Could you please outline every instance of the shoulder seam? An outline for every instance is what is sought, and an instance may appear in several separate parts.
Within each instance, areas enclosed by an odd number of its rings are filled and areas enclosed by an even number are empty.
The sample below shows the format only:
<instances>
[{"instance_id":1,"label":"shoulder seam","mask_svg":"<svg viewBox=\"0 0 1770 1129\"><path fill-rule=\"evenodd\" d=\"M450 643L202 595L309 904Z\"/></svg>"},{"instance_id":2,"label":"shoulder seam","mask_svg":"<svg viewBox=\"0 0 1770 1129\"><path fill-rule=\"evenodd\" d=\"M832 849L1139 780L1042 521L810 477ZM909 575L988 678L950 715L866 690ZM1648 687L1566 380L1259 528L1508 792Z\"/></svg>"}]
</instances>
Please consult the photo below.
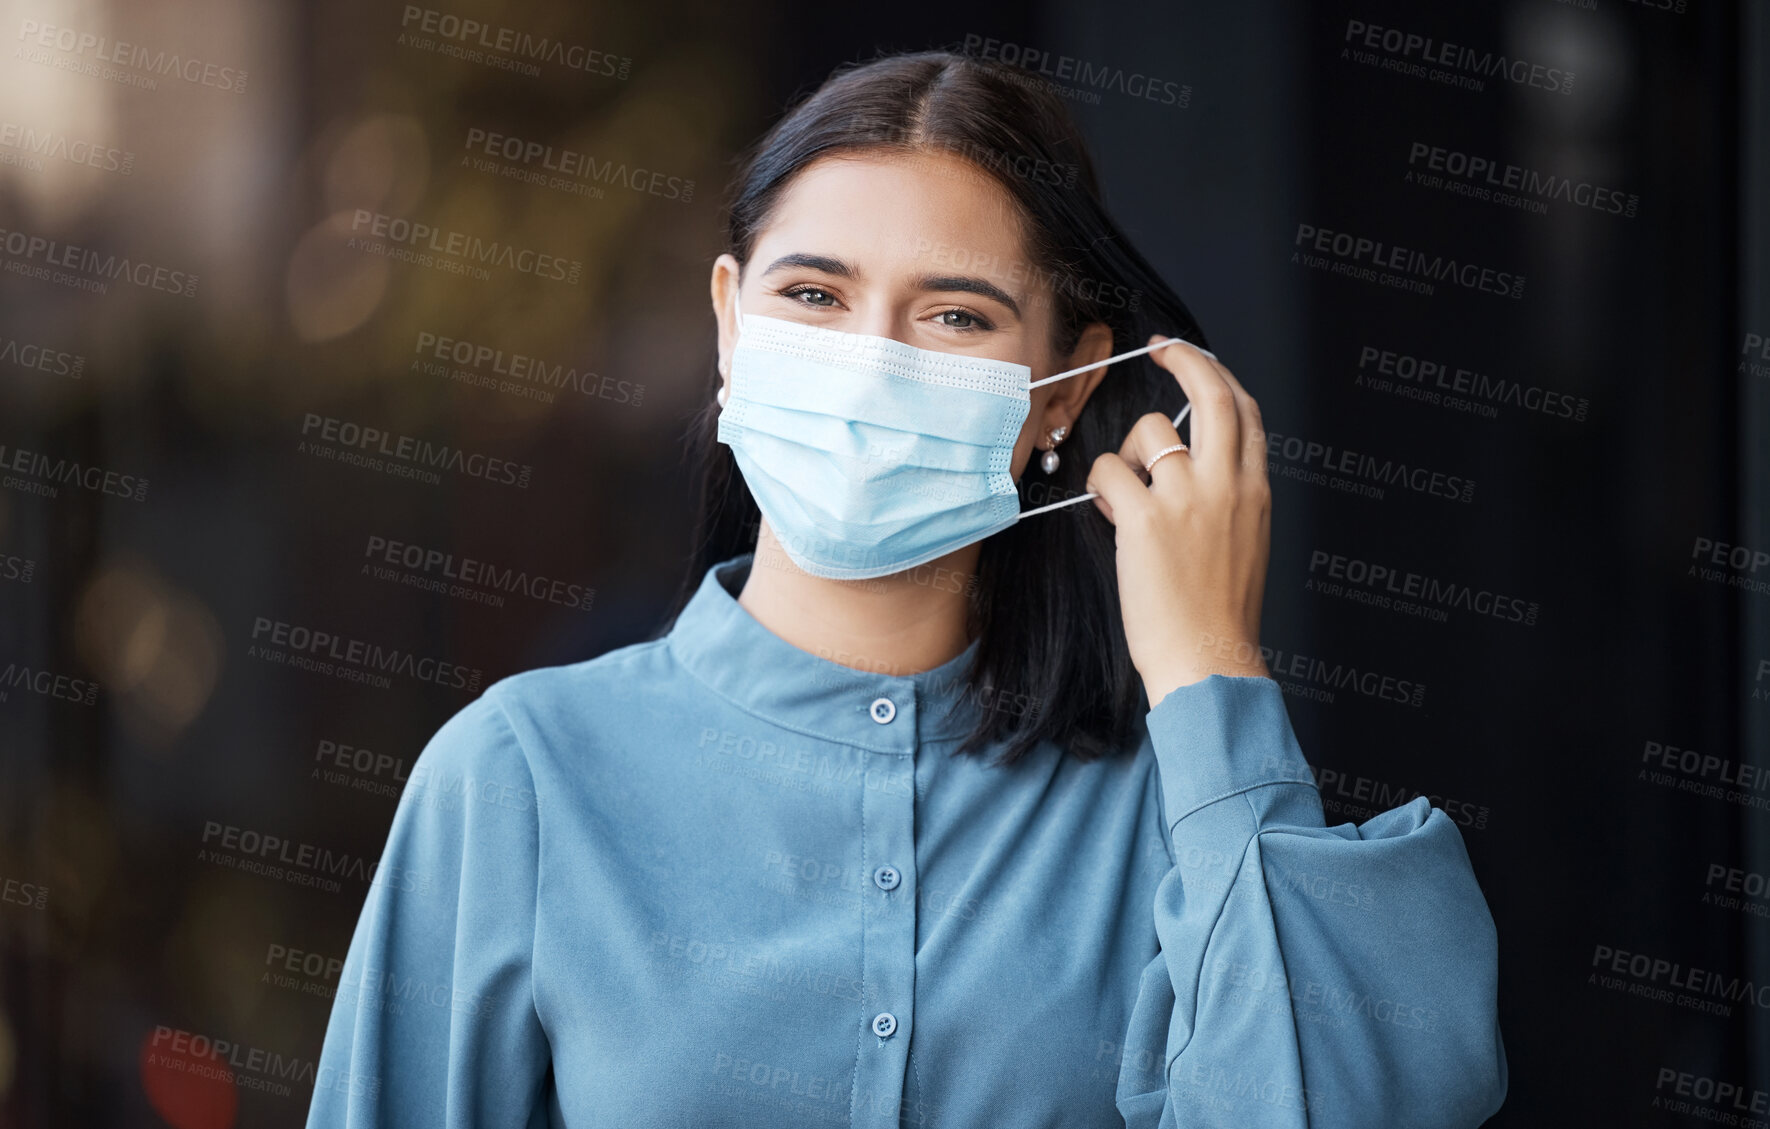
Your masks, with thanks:
<instances>
[{"instance_id":1,"label":"shoulder seam","mask_svg":"<svg viewBox=\"0 0 1770 1129\"><path fill-rule=\"evenodd\" d=\"M530 911L530 932L531 936L527 978L530 986L531 1009L539 1024L541 1012L535 994L536 968L535 953L538 930L538 912L541 888L541 860L542 840L540 826L540 793L529 753L514 725L505 706L499 684L494 684L481 696L481 700L488 700L496 710L501 724L518 750L530 783L532 824L535 841L534 899Z\"/></svg>"}]
</instances>

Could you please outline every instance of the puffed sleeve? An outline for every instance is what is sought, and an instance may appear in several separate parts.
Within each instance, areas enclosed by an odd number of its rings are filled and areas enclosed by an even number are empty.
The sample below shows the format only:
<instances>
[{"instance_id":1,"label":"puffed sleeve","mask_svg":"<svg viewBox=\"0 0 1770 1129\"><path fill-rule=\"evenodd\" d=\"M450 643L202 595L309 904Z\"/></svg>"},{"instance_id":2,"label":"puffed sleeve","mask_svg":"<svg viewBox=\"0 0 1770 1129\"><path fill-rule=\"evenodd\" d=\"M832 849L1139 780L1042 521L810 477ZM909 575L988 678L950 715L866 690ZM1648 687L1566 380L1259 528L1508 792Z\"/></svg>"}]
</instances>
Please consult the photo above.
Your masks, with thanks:
<instances>
[{"instance_id":1,"label":"puffed sleeve","mask_svg":"<svg viewBox=\"0 0 1770 1129\"><path fill-rule=\"evenodd\" d=\"M452 1129L521 1129L546 1124L542 1088L552 1056L538 1017L531 980L538 864L538 808L528 761L492 689L446 720L415 760L345 958L316 1073L308 1129L387 1129L418 1125Z\"/></svg>"},{"instance_id":2,"label":"puffed sleeve","mask_svg":"<svg viewBox=\"0 0 1770 1129\"><path fill-rule=\"evenodd\" d=\"M1146 716L1159 779L1159 805L1173 864L1155 888L1154 927L1161 949L1144 969L1124 1041L1116 1098L1127 1127L1226 1127L1466 1129L1497 1111L1507 1092L1507 1066L1497 1019L1497 934L1456 825L1422 796L1356 825L1325 826L1319 793L1292 730L1279 686L1271 678L1212 675L1165 695Z\"/></svg>"}]
</instances>

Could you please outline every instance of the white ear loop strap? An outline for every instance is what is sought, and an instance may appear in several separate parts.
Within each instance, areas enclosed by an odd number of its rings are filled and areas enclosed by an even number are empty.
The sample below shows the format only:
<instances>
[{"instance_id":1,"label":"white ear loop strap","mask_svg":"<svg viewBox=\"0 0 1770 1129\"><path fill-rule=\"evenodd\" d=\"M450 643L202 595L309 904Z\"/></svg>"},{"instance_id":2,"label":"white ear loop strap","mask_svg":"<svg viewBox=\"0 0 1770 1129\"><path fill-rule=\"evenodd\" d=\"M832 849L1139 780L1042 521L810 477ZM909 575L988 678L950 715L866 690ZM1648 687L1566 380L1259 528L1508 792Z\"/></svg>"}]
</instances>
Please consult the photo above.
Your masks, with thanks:
<instances>
[{"instance_id":1,"label":"white ear loop strap","mask_svg":"<svg viewBox=\"0 0 1770 1129\"><path fill-rule=\"evenodd\" d=\"M1166 340L1135 349L1035 381L1028 385L1029 390L1099 367L1159 349L1175 343L1183 343L1214 360L1218 359L1214 353L1177 337L1172 337Z\"/></svg>"},{"instance_id":2,"label":"white ear loop strap","mask_svg":"<svg viewBox=\"0 0 1770 1129\"><path fill-rule=\"evenodd\" d=\"M1177 342L1182 342L1217 361L1216 355L1210 351L1175 336L1167 340L1133 350L1036 381L1029 385L1029 389L1069 377L1088 370L1149 352ZM1016 520L1092 499L1098 496L1097 492L1089 492L1076 497L1021 512ZM1189 401L1172 420L1173 426L1177 429L1190 410L1191 405Z\"/></svg>"}]
</instances>

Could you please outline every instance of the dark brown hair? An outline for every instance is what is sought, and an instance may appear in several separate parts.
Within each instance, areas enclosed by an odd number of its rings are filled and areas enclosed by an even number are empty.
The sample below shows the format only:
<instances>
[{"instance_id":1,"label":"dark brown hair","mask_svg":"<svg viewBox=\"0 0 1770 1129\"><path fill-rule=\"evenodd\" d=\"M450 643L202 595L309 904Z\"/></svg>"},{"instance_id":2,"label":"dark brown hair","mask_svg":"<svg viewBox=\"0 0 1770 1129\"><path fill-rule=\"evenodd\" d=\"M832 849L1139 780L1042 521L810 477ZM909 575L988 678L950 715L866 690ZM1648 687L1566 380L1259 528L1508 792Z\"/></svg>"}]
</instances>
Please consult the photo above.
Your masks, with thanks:
<instances>
[{"instance_id":1,"label":"dark brown hair","mask_svg":"<svg viewBox=\"0 0 1770 1129\"><path fill-rule=\"evenodd\" d=\"M1005 188L1021 209L1028 261L1053 306L1053 349L1067 356L1091 322L1111 327L1114 353L1142 346L1152 333L1176 334L1207 348L1208 343L1183 302L1129 243L1102 205L1091 158L1064 103L1042 80L1000 62L946 51L924 51L847 64L794 106L742 156L726 202L728 252L747 267L755 242L794 175L821 156L863 149L916 155L939 150L962 157ZM983 704L958 753L979 753L1000 745L994 764L1011 763L1046 738L1085 761L1137 747L1146 707L1140 679L1128 655L1117 591L1114 530L1092 504L1082 503L1015 524L983 541L968 628L980 644L961 699ZM1184 400L1172 376L1144 356L1112 365L1072 428L1056 474L1024 473L1019 484L1023 509L1081 494L1094 457L1118 449L1137 417L1154 410L1176 414ZM691 565L662 633L667 632L711 565L755 549L759 514L728 447L717 442L716 370L690 432L690 448L702 469L701 513Z\"/></svg>"}]
</instances>

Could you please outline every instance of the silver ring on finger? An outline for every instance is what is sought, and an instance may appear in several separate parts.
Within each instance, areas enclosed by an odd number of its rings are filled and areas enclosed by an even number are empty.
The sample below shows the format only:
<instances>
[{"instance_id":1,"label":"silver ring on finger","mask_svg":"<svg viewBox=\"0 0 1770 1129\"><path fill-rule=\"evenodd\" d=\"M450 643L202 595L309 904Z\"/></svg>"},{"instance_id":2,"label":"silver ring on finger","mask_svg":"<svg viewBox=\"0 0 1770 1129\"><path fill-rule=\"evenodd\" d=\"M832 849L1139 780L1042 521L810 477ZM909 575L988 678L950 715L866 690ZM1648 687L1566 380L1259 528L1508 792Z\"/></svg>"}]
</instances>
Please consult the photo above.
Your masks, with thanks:
<instances>
[{"instance_id":1,"label":"silver ring on finger","mask_svg":"<svg viewBox=\"0 0 1770 1129\"><path fill-rule=\"evenodd\" d=\"M1145 474L1151 473L1154 464L1167 455L1188 450L1187 444L1181 442L1166 447L1155 453L1144 465Z\"/></svg>"}]
</instances>

